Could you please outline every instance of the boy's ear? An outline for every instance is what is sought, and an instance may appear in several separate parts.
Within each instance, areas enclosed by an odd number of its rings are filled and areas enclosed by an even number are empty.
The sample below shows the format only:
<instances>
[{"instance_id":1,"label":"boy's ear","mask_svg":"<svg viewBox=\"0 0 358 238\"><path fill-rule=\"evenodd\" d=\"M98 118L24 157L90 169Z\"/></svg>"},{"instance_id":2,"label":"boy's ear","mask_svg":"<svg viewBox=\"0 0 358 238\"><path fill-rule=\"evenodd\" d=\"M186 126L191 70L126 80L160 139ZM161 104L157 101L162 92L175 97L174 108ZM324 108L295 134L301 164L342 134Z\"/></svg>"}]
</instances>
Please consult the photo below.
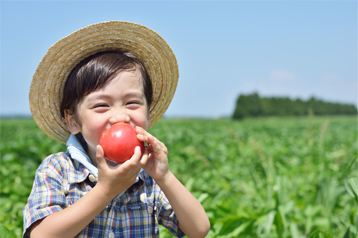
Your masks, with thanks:
<instances>
[{"instance_id":1,"label":"boy's ear","mask_svg":"<svg viewBox=\"0 0 358 238\"><path fill-rule=\"evenodd\" d=\"M73 112L71 115L68 110L65 110L64 114L65 116L66 123L68 128L71 133L72 134L76 134L80 132L80 127L79 127L77 122L76 121Z\"/></svg>"}]
</instances>

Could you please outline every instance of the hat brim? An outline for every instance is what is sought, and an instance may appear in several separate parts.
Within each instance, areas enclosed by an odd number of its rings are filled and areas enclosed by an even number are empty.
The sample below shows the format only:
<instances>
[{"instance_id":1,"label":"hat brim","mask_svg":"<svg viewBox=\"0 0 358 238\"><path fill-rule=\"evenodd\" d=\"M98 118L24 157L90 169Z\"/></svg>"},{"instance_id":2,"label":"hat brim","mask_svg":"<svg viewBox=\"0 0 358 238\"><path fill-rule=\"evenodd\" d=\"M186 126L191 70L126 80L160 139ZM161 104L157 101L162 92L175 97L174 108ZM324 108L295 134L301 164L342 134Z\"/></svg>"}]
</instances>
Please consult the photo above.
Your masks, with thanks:
<instances>
[{"instance_id":1,"label":"hat brim","mask_svg":"<svg viewBox=\"0 0 358 238\"><path fill-rule=\"evenodd\" d=\"M177 62L174 54L169 46L161 36L149 28L134 23L118 21L111 21L91 25L76 31L60 40L51 46L39 64L36 70L31 83L29 98L31 112L36 122L42 131L50 137L65 144L70 134L65 121L61 116L60 108L63 96L63 91L65 83L72 69L85 58L96 53L109 50L117 50L128 51L134 53L142 63L148 72L152 82L153 90L153 101L149 109L150 115L150 126L153 126L164 114L173 98L177 85L179 74Z\"/></svg>"}]
</instances>

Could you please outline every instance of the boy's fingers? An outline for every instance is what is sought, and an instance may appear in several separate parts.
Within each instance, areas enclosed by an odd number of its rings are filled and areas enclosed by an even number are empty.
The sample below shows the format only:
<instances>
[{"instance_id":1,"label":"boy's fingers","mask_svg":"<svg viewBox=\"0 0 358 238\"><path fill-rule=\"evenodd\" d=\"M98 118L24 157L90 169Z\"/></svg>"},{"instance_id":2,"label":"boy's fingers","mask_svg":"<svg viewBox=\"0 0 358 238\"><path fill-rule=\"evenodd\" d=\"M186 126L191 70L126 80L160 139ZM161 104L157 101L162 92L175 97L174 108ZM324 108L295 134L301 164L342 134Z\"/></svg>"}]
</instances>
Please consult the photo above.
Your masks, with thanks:
<instances>
[{"instance_id":1,"label":"boy's fingers","mask_svg":"<svg viewBox=\"0 0 358 238\"><path fill-rule=\"evenodd\" d=\"M145 147L145 149L140 161L140 162L143 168L145 166L148 160L149 154L149 148L147 147Z\"/></svg>"},{"instance_id":2,"label":"boy's fingers","mask_svg":"<svg viewBox=\"0 0 358 238\"><path fill-rule=\"evenodd\" d=\"M104 165L107 165L106 158L105 160L103 148L99 145L97 145L96 150L97 148L96 152L97 166L98 169L107 167L109 167Z\"/></svg>"},{"instance_id":3,"label":"boy's fingers","mask_svg":"<svg viewBox=\"0 0 358 238\"><path fill-rule=\"evenodd\" d=\"M149 133L142 128L137 126L136 129L137 134L137 138L143 141L148 142L149 142L149 144L154 137Z\"/></svg>"},{"instance_id":4,"label":"boy's fingers","mask_svg":"<svg viewBox=\"0 0 358 238\"><path fill-rule=\"evenodd\" d=\"M145 134L145 131L142 127L136 126L136 128L135 128L137 133L143 134L144 132Z\"/></svg>"},{"instance_id":5,"label":"boy's fingers","mask_svg":"<svg viewBox=\"0 0 358 238\"><path fill-rule=\"evenodd\" d=\"M141 157L141 150L139 146L136 146L134 150L134 153L130 160L129 160L124 163L128 163L129 167L132 168L136 166L139 162Z\"/></svg>"},{"instance_id":6,"label":"boy's fingers","mask_svg":"<svg viewBox=\"0 0 358 238\"><path fill-rule=\"evenodd\" d=\"M149 133L142 128L137 126L135 129L136 129L137 135L144 137L147 137L145 136Z\"/></svg>"},{"instance_id":7,"label":"boy's fingers","mask_svg":"<svg viewBox=\"0 0 358 238\"><path fill-rule=\"evenodd\" d=\"M148 136L150 141L151 141L153 151L156 153L161 153L159 152L163 151L164 147L165 147L163 143L157 139L155 138L151 135Z\"/></svg>"},{"instance_id":8,"label":"boy's fingers","mask_svg":"<svg viewBox=\"0 0 358 238\"><path fill-rule=\"evenodd\" d=\"M148 143L149 146L149 150L153 152L155 157L160 158L163 156L167 155L167 147L162 142L146 131L142 128L138 126L136 127L137 137L137 138L142 141ZM145 162L146 164L146 160L144 160L143 163ZM148 155L146 159L148 159L149 155Z\"/></svg>"},{"instance_id":9,"label":"boy's fingers","mask_svg":"<svg viewBox=\"0 0 358 238\"><path fill-rule=\"evenodd\" d=\"M153 136L149 133L143 129L139 128L136 129L138 130L136 130L138 134L137 133L137 138L141 141L148 143L152 143L151 142L150 138L153 138Z\"/></svg>"},{"instance_id":10,"label":"boy's fingers","mask_svg":"<svg viewBox=\"0 0 358 238\"><path fill-rule=\"evenodd\" d=\"M167 149L165 145L160 141L152 135L150 133L146 132L145 135L139 134L137 135L138 139L140 139L143 141L147 142L149 145L149 147L150 151L154 152L155 156L155 157L160 158L166 154L167 154Z\"/></svg>"},{"instance_id":11,"label":"boy's fingers","mask_svg":"<svg viewBox=\"0 0 358 238\"><path fill-rule=\"evenodd\" d=\"M137 138L141 141L143 142L147 142L148 144L148 137L144 135L140 134L137 134Z\"/></svg>"}]
</instances>

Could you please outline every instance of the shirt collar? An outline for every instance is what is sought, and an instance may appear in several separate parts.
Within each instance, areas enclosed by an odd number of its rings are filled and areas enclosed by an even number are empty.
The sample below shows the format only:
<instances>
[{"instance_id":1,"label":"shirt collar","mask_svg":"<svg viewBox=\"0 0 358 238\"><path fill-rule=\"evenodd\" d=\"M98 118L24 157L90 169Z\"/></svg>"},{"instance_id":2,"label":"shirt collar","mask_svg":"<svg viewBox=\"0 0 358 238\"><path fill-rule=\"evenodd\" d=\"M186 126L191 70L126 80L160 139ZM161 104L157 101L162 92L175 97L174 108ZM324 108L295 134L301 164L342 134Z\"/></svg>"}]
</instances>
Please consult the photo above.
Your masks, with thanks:
<instances>
[{"instance_id":1,"label":"shirt collar","mask_svg":"<svg viewBox=\"0 0 358 238\"><path fill-rule=\"evenodd\" d=\"M98 168L93 165L90 159L87 154L83 148L81 144L77 139L75 135L71 134L68 140L66 145L67 147L67 149L73 159L79 162L83 165L92 173L97 176L98 176Z\"/></svg>"}]
</instances>

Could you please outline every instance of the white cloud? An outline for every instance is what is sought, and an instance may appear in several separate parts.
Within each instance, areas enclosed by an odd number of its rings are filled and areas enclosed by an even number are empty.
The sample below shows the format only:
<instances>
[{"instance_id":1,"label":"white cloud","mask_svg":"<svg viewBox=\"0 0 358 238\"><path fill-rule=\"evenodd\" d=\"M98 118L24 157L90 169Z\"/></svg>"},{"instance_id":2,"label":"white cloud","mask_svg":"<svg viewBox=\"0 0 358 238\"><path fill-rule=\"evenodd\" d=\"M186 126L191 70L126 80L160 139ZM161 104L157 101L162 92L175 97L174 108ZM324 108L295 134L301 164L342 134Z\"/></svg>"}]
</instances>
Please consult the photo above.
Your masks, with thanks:
<instances>
[{"instance_id":1,"label":"white cloud","mask_svg":"<svg viewBox=\"0 0 358 238\"><path fill-rule=\"evenodd\" d=\"M282 81L295 81L296 77L296 75L295 74L285 70L275 69L271 71L271 75L270 73L272 79Z\"/></svg>"}]
</instances>

